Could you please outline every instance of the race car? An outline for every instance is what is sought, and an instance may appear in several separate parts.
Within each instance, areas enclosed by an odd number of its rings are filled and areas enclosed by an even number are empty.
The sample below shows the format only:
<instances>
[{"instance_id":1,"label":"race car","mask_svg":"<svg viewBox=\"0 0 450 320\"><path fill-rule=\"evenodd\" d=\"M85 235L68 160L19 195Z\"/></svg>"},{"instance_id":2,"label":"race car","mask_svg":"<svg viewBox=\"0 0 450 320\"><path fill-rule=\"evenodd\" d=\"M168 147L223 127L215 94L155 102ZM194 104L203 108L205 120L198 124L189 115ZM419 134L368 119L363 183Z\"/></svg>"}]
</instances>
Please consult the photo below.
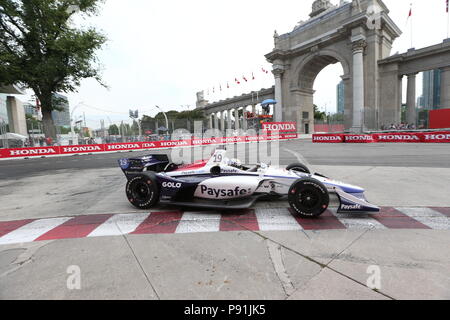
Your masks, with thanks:
<instances>
[{"instance_id":1,"label":"race car","mask_svg":"<svg viewBox=\"0 0 450 320\"><path fill-rule=\"evenodd\" d=\"M313 218L322 215L328 208L330 204L330 194L336 195L339 201L338 213L379 213L380 208L368 202L364 194L365 190L359 187L333 180L317 173L312 174L305 165L298 163L291 164L285 168L281 168L262 163L251 166L244 165L237 159L231 159L226 156L226 150L220 149L215 151L210 159L190 164L175 164L170 161L168 156L155 154L137 158L120 159L119 164L128 181L126 185L126 195L130 203L140 209L147 209L160 204L166 204L184 207L204 208L222 210L248 209L258 200L286 198L293 211L300 216L306 218Z\"/></svg>"}]
</instances>

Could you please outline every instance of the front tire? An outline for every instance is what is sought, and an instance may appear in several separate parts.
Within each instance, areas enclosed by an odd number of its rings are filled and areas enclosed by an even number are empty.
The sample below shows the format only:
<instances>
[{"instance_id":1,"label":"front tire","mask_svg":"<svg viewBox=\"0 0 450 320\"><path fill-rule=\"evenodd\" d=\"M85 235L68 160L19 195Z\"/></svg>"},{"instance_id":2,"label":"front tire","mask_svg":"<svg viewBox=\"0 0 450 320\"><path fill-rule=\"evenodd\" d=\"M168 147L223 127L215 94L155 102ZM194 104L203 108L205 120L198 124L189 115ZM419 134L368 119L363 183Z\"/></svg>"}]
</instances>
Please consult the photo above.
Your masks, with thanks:
<instances>
[{"instance_id":1,"label":"front tire","mask_svg":"<svg viewBox=\"0 0 450 320\"><path fill-rule=\"evenodd\" d=\"M155 174L156 173L150 172L145 172L131 178L127 183L126 188L126 194L129 201L132 205L139 209L148 209L155 206L159 201L159 194L160 196L159 188Z\"/></svg>"},{"instance_id":2,"label":"front tire","mask_svg":"<svg viewBox=\"0 0 450 320\"><path fill-rule=\"evenodd\" d=\"M308 174L312 174L311 173L309 169L309 168L304 165L300 163L295 163L290 165L285 169L304 173Z\"/></svg>"},{"instance_id":3,"label":"front tire","mask_svg":"<svg viewBox=\"0 0 450 320\"><path fill-rule=\"evenodd\" d=\"M288 201L292 209L299 215L304 218L314 218L319 216L325 212L328 208L330 199L329 198L329 194L327 188L322 183L315 179L299 179L290 188L288 196Z\"/></svg>"}]
</instances>

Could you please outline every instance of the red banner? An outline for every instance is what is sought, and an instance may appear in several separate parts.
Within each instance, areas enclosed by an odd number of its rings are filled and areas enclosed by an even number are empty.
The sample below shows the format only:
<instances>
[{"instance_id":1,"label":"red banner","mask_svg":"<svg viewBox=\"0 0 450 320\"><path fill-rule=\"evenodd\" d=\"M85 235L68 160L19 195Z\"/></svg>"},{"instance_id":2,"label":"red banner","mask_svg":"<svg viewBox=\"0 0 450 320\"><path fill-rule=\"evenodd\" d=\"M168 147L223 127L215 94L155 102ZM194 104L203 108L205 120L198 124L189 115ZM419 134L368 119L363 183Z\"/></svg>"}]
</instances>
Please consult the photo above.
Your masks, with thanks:
<instances>
[{"instance_id":1,"label":"red banner","mask_svg":"<svg viewBox=\"0 0 450 320\"><path fill-rule=\"evenodd\" d=\"M60 154L72 154L89 153L104 152L105 150L105 146L104 144L100 144L98 145L83 145L67 146L63 146L59 147L60 149Z\"/></svg>"},{"instance_id":2,"label":"red banner","mask_svg":"<svg viewBox=\"0 0 450 320\"><path fill-rule=\"evenodd\" d=\"M32 148L4 149L0 149L0 158L5 158L28 157L35 157L55 155L60 154L60 148L61 147L58 146L54 147L40 147Z\"/></svg>"},{"instance_id":3,"label":"red banner","mask_svg":"<svg viewBox=\"0 0 450 320\"><path fill-rule=\"evenodd\" d=\"M313 143L344 143L345 135L343 134L314 134L313 137Z\"/></svg>"},{"instance_id":4,"label":"red banner","mask_svg":"<svg viewBox=\"0 0 450 320\"><path fill-rule=\"evenodd\" d=\"M0 149L0 159L9 158L19 158L38 157L73 154L84 154L104 152L114 152L151 149L167 149L181 147L188 147L193 146L238 143L277 140L298 139L298 134L291 134L266 135L256 136L221 137L213 138L196 139L188 140L166 141L142 142L118 143L109 144L87 145L61 146L29 148L5 149Z\"/></svg>"},{"instance_id":5,"label":"red banner","mask_svg":"<svg viewBox=\"0 0 450 320\"><path fill-rule=\"evenodd\" d=\"M362 135L350 134L335 134L337 135L329 134L321 134L313 135L313 143L343 143L341 142L349 143L450 143L450 132L444 131L446 132L424 132L402 133L383 133Z\"/></svg>"},{"instance_id":6,"label":"red banner","mask_svg":"<svg viewBox=\"0 0 450 320\"><path fill-rule=\"evenodd\" d=\"M345 135L344 142L347 143L372 143L376 142L376 141L372 135Z\"/></svg>"},{"instance_id":7,"label":"red banner","mask_svg":"<svg viewBox=\"0 0 450 320\"><path fill-rule=\"evenodd\" d=\"M262 124L262 130L268 132L297 132L297 123L295 122L268 122Z\"/></svg>"}]
</instances>

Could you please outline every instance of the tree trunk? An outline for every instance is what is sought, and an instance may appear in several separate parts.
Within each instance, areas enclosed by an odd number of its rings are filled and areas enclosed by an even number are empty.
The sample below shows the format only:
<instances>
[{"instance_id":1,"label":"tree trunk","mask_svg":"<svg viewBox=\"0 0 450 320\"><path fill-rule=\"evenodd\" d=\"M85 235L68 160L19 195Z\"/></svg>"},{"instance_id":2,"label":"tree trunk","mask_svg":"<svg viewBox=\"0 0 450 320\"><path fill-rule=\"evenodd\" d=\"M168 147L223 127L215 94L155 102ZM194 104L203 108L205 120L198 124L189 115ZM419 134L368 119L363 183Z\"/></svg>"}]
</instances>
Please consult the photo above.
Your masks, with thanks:
<instances>
[{"instance_id":1,"label":"tree trunk","mask_svg":"<svg viewBox=\"0 0 450 320\"><path fill-rule=\"evenodd\" d=\"M52 112L45 109L42 109L43 121L43 127L44 133L46 138L52 138L55 142L57 138L56 134L56 130L52 117Z\"/></svg>"}]
</instances>

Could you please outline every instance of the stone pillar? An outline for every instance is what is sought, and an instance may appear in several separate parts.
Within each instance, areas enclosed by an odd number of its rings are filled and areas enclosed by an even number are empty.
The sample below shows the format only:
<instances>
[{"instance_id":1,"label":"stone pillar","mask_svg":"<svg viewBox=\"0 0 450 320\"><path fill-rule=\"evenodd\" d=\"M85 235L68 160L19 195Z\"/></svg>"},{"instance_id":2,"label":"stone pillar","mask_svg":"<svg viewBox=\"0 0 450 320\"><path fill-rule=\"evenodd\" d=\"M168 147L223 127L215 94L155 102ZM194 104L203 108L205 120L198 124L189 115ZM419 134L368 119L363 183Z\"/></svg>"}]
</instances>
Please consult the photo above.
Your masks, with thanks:
<instances>
[{"instance_id":1,"label":"stone pillar","mask_svg":"<svg viewBox=\"0 0 450 320\"><path fill-rule=\"evenodd\" d=\"M220 130L223 132L225 132L225 111L221 111L221 121Z\"/></svg>"},{"instance_id":2,"label":"stone pillar","mask_svg":"<svg viewBox=\"0 0 450 320\"><path fill-rule=\"evenodd\" d=\"M442 109L450 109L450 66L441 69L441 88L440 92L441 92L439 108Z\"/></svg>"},{"instance_id":3,"label":"stone pillar","mask_svg":"<svg viewBox=\"0 0 450 320\"><path fill-rule=\"evenodd\" d=\"M218 129L219 123L218 119L219 113L220 112L218 112L214 114L214 129Z\"/></svg>"},{"instance_id":4,"label":"stone pillar","mask_svg":"<svg viewBox=\"0 0 450 320\"><path fill-rule=\"evenodd\" d=\"M364 129L364 121L363 117L364 107L364 58L363 56L366 43L364 40L359 40L353 43L353 118L352 131L356 133L361 133Z\"/></svg>"},{"instance_id":5,"label":"stone pillar","mask_svg":"<svg viewBox=\"0 0 450 320\"><path fill-rule=\"evenodd\" d=\"M415 125L417 121L416 112L416 75L418 74L413 73L415 74L408 74L407 77L407 113L406 120L408 124L413 124Z\"/></svg>"},{"instance_id":6,"label":"stone pillar","mask_svg":"<svg viewBox=\"0 0 450 320\"><path fill-rule=\"evenodd\" d=\"M239 114L239 108L235 108L234 116L235 118L235 130L239 130L240 129Z\"/></svg>"},{"instance_id":7,"label":"stone pillar","mask_svg":"<svg viewBox=\"0 0 450 320\"><path fill-rule=\"evenodd\" d=\"M247 111L247 107L246 106L243 110L243 130L246 131L247 131L248 127Z\"/></svg>"},{"instance_id":8,"label":"stone pillar","mask_svg":"<svg viewBox=\"0 0 450 320\"><path fill-rule=\"evenodd\" d=\"M22 102L16 98L12 96L7 96L7 109L9 120L9 124L10 132L20 134L18 135L28 136L25 112Z\"/></svg>"},{"instance_id":9,"label":"stone pillar","mask_svg":"<svg viewBox=\"0 0 450 320\"><path fill-rule=\"evenodd\" d=\"M227 111L227 129L232 129L231 114L232 113L230 109L228 110Z\"/></svg>"},{"instance_id":10,"label":"stone pillar","mask_svg":"<svg viewBox=\"0 0 450 320\"><path fill-rule=\"evenodd\" d=\"M255 117L256 115L256 105L252 105L252 113Z\"/></svg>"},{"instance_id":11,"label":"stone pillar","mask_svg":"<svg viewBox=\"0 0 450 320\"><path fill-rule=\"evenodd\" d=\"M282 122L283 120L283 108L282 87L282 76L284 72L283 68L279 66L274 66L274 70L272 71L275 77L275 99L277 103L274 107L274 122Z\"/></svg>"},{"instance_id":12,"label":"stone pillar","mask_svg":"<svg viewBox=\"0 0 450 320\"><path fill-rule=\"evenodd\" d=\"M209 129L213 129L213 114L211 114L209 118Z\"/></svg>"}]
</instances>

